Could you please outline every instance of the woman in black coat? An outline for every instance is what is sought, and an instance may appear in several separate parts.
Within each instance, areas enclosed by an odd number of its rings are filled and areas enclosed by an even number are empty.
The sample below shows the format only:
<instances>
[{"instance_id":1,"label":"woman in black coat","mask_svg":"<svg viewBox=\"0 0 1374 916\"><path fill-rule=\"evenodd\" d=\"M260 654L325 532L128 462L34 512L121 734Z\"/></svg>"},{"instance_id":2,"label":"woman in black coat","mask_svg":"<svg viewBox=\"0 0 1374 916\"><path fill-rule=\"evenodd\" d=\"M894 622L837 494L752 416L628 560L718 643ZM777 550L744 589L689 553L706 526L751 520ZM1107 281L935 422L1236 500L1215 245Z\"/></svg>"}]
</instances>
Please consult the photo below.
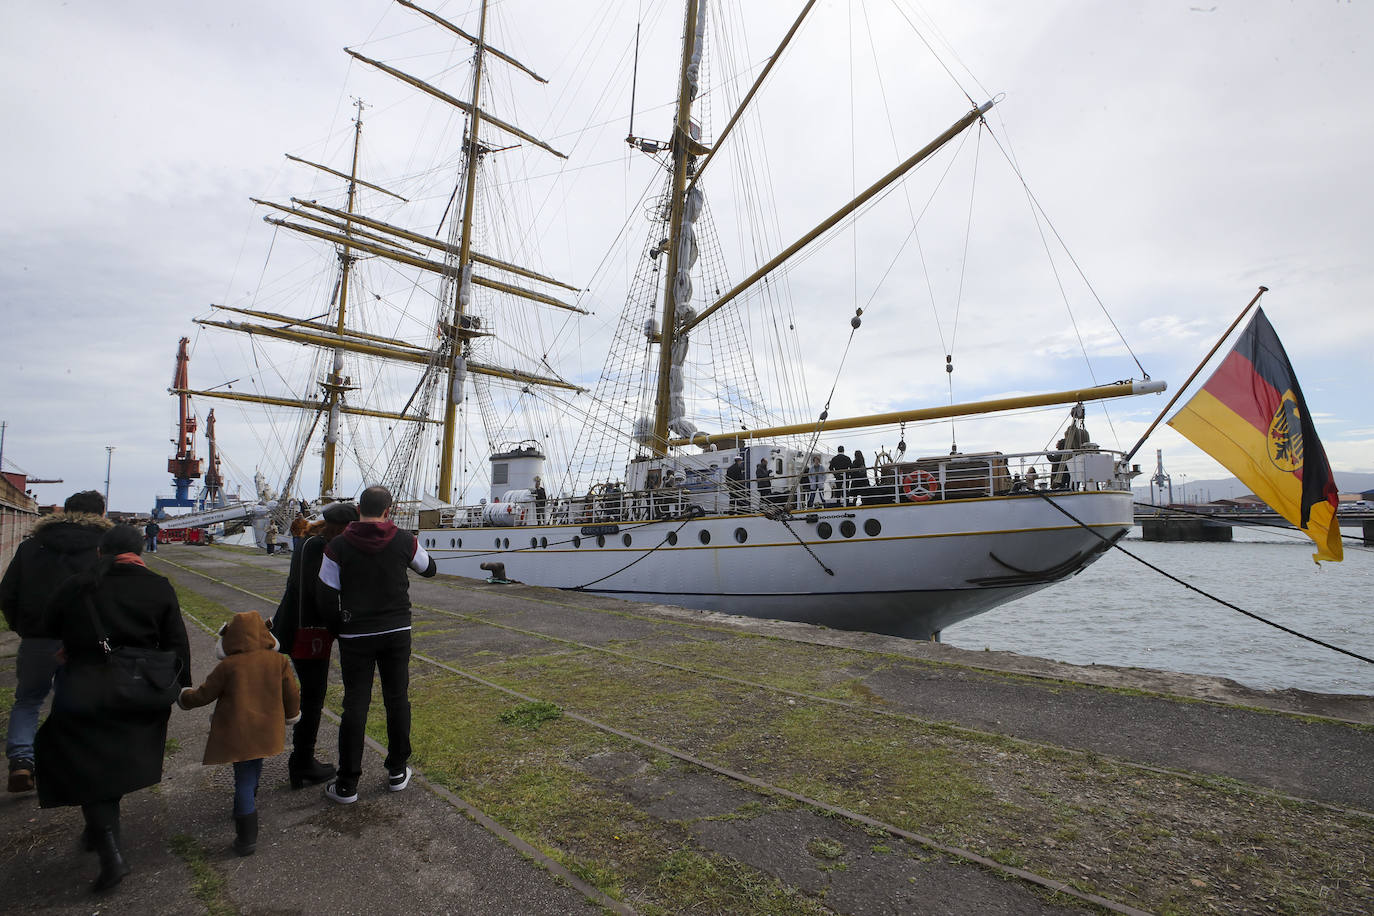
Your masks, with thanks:
<instances>
[{"instance_id":1,"label":"woman in black coat","mask_svg":"<svg viewBox=\"0 0 1374 916\"><path fill-rule=\"evenodd\" d=\"M312 658L308 646L295 644L299 627L322 627L326 620L325 611L316 604L316 588L325 548L330 540L342 533L349 523L359 519L357 507L346 503L332 503L324 511L324 523L311 526L301 547L293 555L285 591L272 622L272 630L278 641L282 652L290 655L300 685L301 715L293 730L292 752L288 759L288 771L291 788L296 789L323 782L335 776L336 767L317 760L314 755L318 731L328 682L330 646L324 644L321 658Z\"/></svg>"},{"instance_id":2,"label":"woman in black coat","mask_svg":"<svg viewBox=\"0 0 1374 916\"><path fill-rule=\"evenodd\" d=\"M83 838L86 848L99 852L101 869L92 889L99 892L115 886L131 870L119 851L119 805L123 795L160 782L170 709L138 710L83 709L65 689L68 672L83 666L105 664L105 655L91 618L92 603L111 645L174 650L181 660L180 683L191 686L189 643L175 592L168 580L147 569L141 558L145 538L130 525L116 525L102 536L98 548L100 560L93 571L71 577L55 592L44 615L45 630L63 643L64 668L58 673L52 711L37 733L35 744L36 777L40 807L80 805L87 825Z\"/></svg>"}]
</instances>

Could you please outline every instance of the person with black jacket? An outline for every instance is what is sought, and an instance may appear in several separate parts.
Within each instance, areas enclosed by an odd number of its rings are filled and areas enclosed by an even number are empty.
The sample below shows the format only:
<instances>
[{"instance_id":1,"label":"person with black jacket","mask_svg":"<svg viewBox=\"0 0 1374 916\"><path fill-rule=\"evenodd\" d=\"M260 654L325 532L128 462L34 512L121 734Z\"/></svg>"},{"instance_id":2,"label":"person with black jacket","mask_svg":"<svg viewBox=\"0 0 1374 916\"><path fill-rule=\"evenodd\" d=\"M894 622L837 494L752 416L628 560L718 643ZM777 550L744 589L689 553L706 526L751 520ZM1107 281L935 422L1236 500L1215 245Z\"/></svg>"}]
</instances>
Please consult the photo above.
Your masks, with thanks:
<instances>
[{"instance_id":1,"label":"person with black jacket","mask_svg":"<svg viewBox=\"0 0 1374 916\"><path fill-rule=\"evenodd\" d=\"M84 846L99 853L100 871L91 889L98 892L115 887L131 870L119 850L121 797L161 781L170 708L138 709L88 708L66 691L67 678L75 676L77 667L106 665L104 642L112 646L169 650L180 660L178 680L183 687L192 685L189 644L175 591L168 580L148 569L141 558L145 538L131 525L115 525L101 537L98 547L100 560L94 568L68 579L54 594L44 614L44 630L61 640L66 671L59 673L52 711L37 733L35 741L36 781L41 808L80 805L85 819Z\"/></svg>"},{"instance_id":2,"label":"person with black jacket","mask_svg":"<svg viewBox=\"0 0 1374 916\"><path fill-rule=\"evenodd\" d=\"M851 459L846 455L844 446L840 444L837 448L837 453L829 463L829 469L833 475L835 493L839 498L839 505L848 505L849 495L849 480L848 473L852 465Z\"/></svg>"},{"instance_id":3,"label":"person with black jacket","mask_svg":"<svg viewBox=\"0 0 1374 916\"><path fill-rule=\"evenodd\" d=\"M63 512L40 519L26 540L21 543L0 581L0 608L9 627L21 637L17 656L15 699L9 715L6 750L9 763L8 792L26 792L34 789L34 737L43 703L52 687L61 642L43 631L42 616L49 600L66 578L94 567L97 561L97 546L100 538L112 525L104 516L105 500L99 492L90 490L73 494L65 502Z\"/></svg>"},{"instance_id":4,"label":"person with black jacket","mask_svg":"<svg viewBox=\"0 0 1374 916\"><path fill-rule=\"evenodd\" d=\"M355 803L374 673L379 676L387 720L387 787L391 792L405 790L411 778L410 707L408 696L408 667L411 651L411 613L408 572L411 568L426 578L436 575L436 565L414 536L389 522L393 494L382 485L365 488L356 501L360 518L326 546L319 573L319 605L330 610L332 631L337 635L344 692L340 729L337 778L326 786L325 796L342 805Z\"/></svg>"},{"instance_id":5,"label":"person with black jacket","mask_svg":"<svg viewBox=\"0 0 1374 916\"><path fill-rule=\"evenodd\" d=\"M272 632L280 644L280 651L290 656L300 685L300 719L294 726L292 752L288 759L289 786L295 789L324 782L335 775L336 768L315 758L315 748L328 682L330 648L327 642L321 647L297 643L297 633L303 628L326 626L326 610L318 604L316 584L327 544L359 518L358 510L351 503L335 502L323 509L323 521L309 526L300 548L294 552L285 591L272 622Z\"/></svg>"}]
</instances>

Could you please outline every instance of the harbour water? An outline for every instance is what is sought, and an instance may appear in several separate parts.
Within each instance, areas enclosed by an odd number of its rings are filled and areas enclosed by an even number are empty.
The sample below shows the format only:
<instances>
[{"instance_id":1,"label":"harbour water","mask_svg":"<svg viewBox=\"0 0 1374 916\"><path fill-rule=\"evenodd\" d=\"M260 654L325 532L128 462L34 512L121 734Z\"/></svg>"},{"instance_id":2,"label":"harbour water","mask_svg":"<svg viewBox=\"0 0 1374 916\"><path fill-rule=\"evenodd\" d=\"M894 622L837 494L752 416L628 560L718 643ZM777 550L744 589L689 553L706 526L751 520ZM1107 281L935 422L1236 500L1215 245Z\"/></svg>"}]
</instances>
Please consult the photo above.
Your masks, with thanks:
<instances>
[{"instance_id":1,"label":"harbour water","mask_svg":"<svg viewBox=\"0 0 1374 916\"><path fill-rule=\"evenodd\" d=\"M1257 689L1297 688L1316 692L1374 694L1374 666L1318 646L1253 620L1167 579L1115 549L1074 578L945 630L942 641L960 648L1005 650L1072 663L1143 667L1225 677ZM1126 549L1196 587L1269 620L1374 659L1374 550L1360 546L1360 527L1345 527L1345 562L1315 565L1312 541L1292 530L1237 527L1231 543L1159 543L1142 541L1139 527L1121 543Z\"/></svg>"}]
</instances>

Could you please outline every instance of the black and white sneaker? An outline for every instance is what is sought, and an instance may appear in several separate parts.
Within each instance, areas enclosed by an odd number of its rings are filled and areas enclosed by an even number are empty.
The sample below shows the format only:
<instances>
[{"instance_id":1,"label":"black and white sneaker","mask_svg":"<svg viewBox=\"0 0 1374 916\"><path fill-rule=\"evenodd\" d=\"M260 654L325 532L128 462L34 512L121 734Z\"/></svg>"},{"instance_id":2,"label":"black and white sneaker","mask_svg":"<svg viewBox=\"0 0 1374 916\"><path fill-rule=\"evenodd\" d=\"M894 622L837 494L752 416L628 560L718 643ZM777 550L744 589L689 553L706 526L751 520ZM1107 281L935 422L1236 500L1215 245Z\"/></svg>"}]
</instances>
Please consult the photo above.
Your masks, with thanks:
<instances>
[{"instance_id":1,"label":"black and white sneaker","mask_svg":"<svg viewBox=\"0 0 1374 916\"><path fill-rule=\"evenodd\" d=\"M413 772L409 766L405 766L402 772L393 773L389 774L388 783L388 789L392 792L398 792L406 789L411 779Z\"/></svg>"},{"instance_id":2,"label":"black and white sneaker","mask_svg":"<svg viewBox=\"0 0 1374 916\"><path fill-rule=\"evenodd\" d=\"M324 793L327 798L341 805L347 805L355 803L358 799L356 786L341 785L339 780L329 781L326 787Z\"/></svg>"}]
</instances>

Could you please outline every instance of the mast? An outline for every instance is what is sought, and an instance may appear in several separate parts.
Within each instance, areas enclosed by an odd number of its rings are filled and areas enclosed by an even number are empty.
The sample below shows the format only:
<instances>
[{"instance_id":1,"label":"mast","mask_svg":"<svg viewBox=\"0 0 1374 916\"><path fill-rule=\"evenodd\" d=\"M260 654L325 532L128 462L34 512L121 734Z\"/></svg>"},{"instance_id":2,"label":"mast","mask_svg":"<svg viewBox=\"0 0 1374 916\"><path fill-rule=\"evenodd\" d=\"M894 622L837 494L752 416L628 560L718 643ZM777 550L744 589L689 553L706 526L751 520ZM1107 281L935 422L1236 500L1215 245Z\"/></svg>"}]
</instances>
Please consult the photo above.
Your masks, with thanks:
<instances>
[{"instance_id":1,"label":"mast","mask_svg":"<svg viewBox=\"0 0 1374 916\"><path fill-rule=\"evenodd\" d=\"M664 305L659 346L659 364L656 388L654 422L650 447L654 454L661 457L667 453L672 353L678 309L675 280L678 270L689 153L692 145L690 133L690 113L693 91L690 69L695 47L700 0L686 0L683 51L680 74L679 94L672 143L673 155L668 254L664 296Z\"/></svg>"},{"instance_id":2,"label":"mast","mask_svg":"<svg viewBox=\"0 0 1374 916\"><path fill-rule=\"evenodd\" d=\"M481 117L480 94L486 33L487 1L482 0L478 34L475 45L471 102L465 162L465 180L461 240L457 260L458 291L455 295L452 328L463 328L464 313L471 294L470 264L472 241L472 223L476 185L476 171L481 150L478 136ZM462 400L466 366L462 354L462 337L455 333L447 336L448 350L445 359L449 383L446 392L437 497L444 502L452 502L454 451L457 430L457 409Z\"/></svg>"},{"instance_id":3,"label":"mast","mask_svg":"<svg viewBox=\"0 0 1374 916\"><path fill-rule=\"evenodd\" d=\"M322 462L321 485L321 499L333 497L339 420L344 392L350 389L342 375L343 365L343 348L334 347L331 369L322 383L325 394L324 409L328 415ZM335 330L338 335L344 335L350 272L353 259L350 246L345 242L340 251L340 270L339 303ZM354 99L357 112L355 120L355 134L347 197L347 213L353 214L356 199L358 159L364 102L360 99ZM351 235L351 227L345 226L345 235Z\"/></svg>"}]
</instances>

